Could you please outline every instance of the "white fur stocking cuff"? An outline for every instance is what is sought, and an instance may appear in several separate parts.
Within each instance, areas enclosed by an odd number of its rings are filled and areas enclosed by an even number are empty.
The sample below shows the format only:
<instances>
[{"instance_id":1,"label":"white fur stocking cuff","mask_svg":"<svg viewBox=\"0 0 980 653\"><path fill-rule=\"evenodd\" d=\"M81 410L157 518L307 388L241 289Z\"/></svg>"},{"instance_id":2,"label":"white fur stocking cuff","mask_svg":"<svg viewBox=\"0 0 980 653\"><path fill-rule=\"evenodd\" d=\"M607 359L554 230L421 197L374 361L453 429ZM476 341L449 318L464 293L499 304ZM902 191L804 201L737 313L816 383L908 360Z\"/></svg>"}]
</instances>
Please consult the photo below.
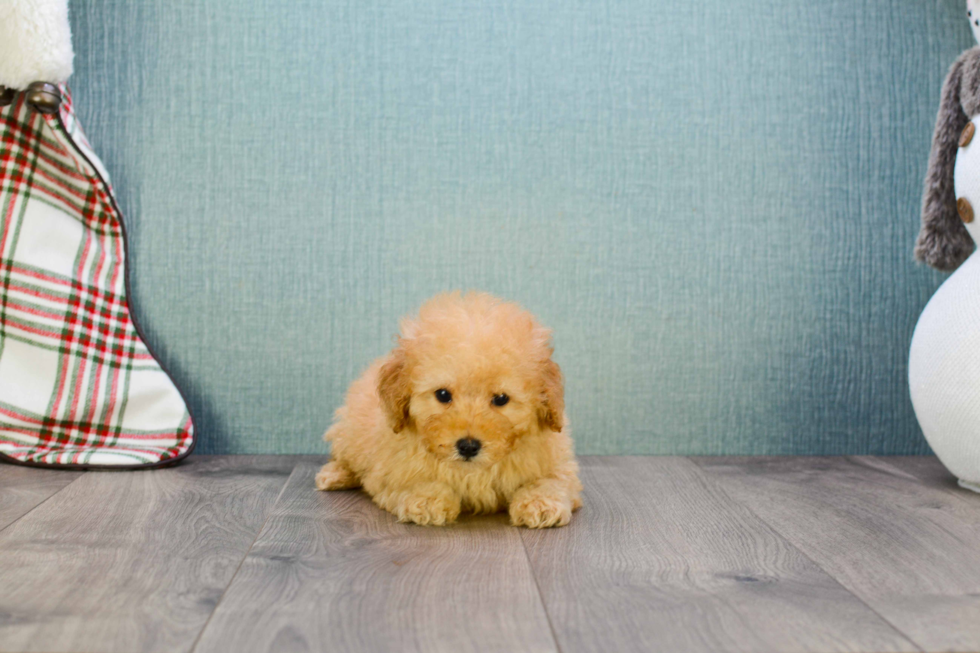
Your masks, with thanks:
<instances>
[{"instance_id":1,"label":"white fur stocking cuff","mask_svg":"<svg viewBox=\"0 0 980 653\"><path fill-rule=\"evenodd\" d=\"M68 15L68 0L0 0L0 86L20 90L37 81L59 84L65 82L72 73L73 53Z\"/></svg>"}]
</instances>

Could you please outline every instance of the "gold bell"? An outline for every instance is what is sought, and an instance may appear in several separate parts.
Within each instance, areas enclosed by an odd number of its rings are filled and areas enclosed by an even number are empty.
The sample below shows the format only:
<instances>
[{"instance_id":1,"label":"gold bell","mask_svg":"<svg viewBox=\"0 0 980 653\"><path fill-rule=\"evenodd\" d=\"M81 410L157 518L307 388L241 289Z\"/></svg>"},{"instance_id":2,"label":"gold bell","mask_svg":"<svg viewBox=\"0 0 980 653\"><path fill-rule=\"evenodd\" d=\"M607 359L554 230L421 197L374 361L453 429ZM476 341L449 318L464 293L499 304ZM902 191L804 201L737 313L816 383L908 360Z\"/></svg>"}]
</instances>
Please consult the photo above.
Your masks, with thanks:
<instances>
[{"instance_id":1,"label":"gold bell","mask_svg":"<svg viewBox=\"0 0 980 653\"><path fill-rule=\"evenodd\" d=\"M34 82L28 86L26 99L29 104L37 111L43 114L53 114L57 112L59 108L61 100L60 92L56 86L52 84L44 82Z\"/></svg>"}]
</instances>

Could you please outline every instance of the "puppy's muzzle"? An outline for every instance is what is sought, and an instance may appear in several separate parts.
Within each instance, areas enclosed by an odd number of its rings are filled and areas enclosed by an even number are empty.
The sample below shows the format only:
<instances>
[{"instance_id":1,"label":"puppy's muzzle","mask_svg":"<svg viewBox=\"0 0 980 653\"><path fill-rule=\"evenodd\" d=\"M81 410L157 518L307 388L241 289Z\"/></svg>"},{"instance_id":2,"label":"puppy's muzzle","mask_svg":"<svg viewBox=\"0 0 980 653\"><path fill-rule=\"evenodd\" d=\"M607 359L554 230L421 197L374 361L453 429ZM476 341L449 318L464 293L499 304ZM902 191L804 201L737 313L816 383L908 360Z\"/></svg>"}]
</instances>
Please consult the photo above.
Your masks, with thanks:
<instances>
[{"instance_id":1,"label":"puppy's muzzle","mask_svg":"<svg viewBox=\"0 0 980 653\"><path fill-rule=\"evenodd\" d=\"M478 454L482 445L481 441L470 437L468 437L459 439L456 443L456 448L458 452L465 460L469 460Z\"/></svg>"}]
</instances>

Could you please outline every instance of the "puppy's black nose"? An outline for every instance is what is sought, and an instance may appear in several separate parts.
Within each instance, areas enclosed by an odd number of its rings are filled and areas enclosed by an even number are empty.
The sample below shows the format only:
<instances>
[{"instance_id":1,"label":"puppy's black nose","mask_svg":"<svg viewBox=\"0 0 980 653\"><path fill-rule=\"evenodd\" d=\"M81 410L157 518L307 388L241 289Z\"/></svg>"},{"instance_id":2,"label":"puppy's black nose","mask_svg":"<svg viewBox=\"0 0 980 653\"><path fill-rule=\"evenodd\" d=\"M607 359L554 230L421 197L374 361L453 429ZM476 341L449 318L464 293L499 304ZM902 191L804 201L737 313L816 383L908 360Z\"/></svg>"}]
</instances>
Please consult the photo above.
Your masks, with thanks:
<instances>
[{"instance_id":1,"label":"puppy's black nose","mask_svg":"<svg viewBox=\"0 0 980 653\"><path fill-rule=\"evenodd\" d=\"M479 440L469 437L460 439L456 443L456 447L459 453L464 459L468 460L476 456L481 448L482 444Z\"/></svg>"}]
</instances>

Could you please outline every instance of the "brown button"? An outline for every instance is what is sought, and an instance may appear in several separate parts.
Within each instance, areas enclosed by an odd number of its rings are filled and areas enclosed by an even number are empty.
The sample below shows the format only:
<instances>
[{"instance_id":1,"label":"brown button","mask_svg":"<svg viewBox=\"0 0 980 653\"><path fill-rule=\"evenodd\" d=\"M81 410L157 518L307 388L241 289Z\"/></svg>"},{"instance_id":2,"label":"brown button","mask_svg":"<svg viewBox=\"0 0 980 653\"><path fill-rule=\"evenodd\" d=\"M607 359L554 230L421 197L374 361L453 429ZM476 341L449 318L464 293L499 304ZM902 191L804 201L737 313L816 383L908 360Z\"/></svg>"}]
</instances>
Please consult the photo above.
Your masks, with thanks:
<instances>
[{"instance_id":1,"label":"brown button","mask_svg":"<svg viewBox=\"0 0 980 653\"><path fill-rule=\"evenodd\" d=\"M971 142L976 130L974 123L970 122L965 127L961 133L959 141L959 147L966 147Z\"/></svg>"},{"instance_id":2,"label":"brown button","mask_svg":"<svg viewBox=\"0 0 980 653\"><path fill-rule=\"evenodd\" d=\"M35 82L29 85L26 98L28 103L37 111L44 114L53 114L57 112L61 101L60 93L57 87L53 84L42 82Z\"/></svg>"},{"instance_id":3,"label":"brown button","mask_svg":"<svg viewBox=\"0 0 980 653\"><path fill-rule=\"evenodd\" d=\"M0 86L0 107L6 106L12 103L16 95L15 89Z\"/></svg>"},{"instance_id":4,"label":"brown button","mask_svg":"<svg viewBox=\"0 0 980 653\"><path fill-rule=\"evenodd\" d=\"M970 202L965 198L959 198L956 203L957 211L963 222L969 224L974 220L974 213Z\"/></svg>"}]
</instances>

